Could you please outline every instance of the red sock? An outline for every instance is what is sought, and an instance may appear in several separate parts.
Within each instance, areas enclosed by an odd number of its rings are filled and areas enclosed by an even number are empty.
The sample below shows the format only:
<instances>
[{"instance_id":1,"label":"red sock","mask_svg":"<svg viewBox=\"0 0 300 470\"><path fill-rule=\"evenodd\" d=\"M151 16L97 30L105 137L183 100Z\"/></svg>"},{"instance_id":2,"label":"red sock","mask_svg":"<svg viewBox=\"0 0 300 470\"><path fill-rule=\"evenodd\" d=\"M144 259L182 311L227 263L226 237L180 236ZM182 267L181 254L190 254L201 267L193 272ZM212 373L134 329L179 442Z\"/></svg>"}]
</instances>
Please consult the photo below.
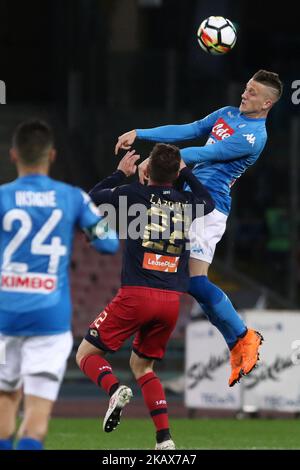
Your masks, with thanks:
<instances>
[{"instance_id":1,"label":"red sock","mask_svg":"<svg viewBox=\"0 0 300 470\"><path fill-rule=\"evenodd\" d=\"M145 403L148 408L157 432L158 431L169 428L167 406L165 395L162 385L159 379L153 372L149 372L137 380L138 383L141 388L143 396Z\"/></svg>"},{"instance_id":2,"label":"red sock","mask_svg":"<svg viewBox=\"0 0 300 470\"><path fill-rule=\"evenodd\" d=\"M97 385L101 387L105 390L107 394L110 394L111 387L119 383L118 379L113 375L111 366L104 358L96 354L92 355L88 355L83 358L80 363L80 369Z\"/></svg>"}]
</instances>

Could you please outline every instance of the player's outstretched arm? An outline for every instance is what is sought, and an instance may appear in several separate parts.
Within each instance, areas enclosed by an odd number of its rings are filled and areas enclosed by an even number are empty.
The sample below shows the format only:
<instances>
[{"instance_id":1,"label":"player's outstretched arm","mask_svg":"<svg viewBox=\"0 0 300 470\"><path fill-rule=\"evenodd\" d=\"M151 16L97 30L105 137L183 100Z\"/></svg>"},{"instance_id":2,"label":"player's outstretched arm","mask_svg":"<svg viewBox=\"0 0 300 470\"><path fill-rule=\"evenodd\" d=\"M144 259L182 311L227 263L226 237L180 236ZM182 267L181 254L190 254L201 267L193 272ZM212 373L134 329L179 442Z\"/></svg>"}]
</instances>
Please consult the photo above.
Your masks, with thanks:
<instances>
[{"instance_id":1,"label":"player's outstretched arm","mask_svg":"<svg viewBox=\"0 0 300 470\"><path fill-rule=\"evenodd\" d=\"M203 136L209 133L219 116L227 108L221 108L202 119L191 123L179 125L167 125L146 129L136 129L125 133L118 138L118 141L115 147L115 154L117 155L120 149L120 148L129 150L136 138L145 140L168 143L194 139L198 137Z\"/></svg>"},{"instance_id":2,"label":"player's outstretched arm","mask_svg":"<svg viewBox=\"0 0 300 470\"><path fill-rule=\"evenodd\" d=\"M132 145L136 138L152 141L169 143L193 139L203 134L203 131L200 125L201 121L197 121L189 124L177 125L169 125L163 126L147 129L138 129L130 131L120 136L117 143L115 147L115 154L117 155L120 149L130 149Z\"/></svg>"}]
</instances>

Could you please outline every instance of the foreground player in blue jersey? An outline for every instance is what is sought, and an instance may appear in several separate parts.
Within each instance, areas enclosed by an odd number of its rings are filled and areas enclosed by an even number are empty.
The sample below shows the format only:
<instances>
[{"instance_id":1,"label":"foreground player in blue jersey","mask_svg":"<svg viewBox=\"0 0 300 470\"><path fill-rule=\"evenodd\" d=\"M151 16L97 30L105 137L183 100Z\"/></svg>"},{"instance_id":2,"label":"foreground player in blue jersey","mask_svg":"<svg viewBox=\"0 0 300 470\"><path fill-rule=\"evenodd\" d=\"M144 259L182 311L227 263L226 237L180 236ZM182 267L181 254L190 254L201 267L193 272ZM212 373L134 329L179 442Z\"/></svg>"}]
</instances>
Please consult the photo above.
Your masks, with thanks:
<instances>
[{"instance_id":1,"label":"foreground player in blue jersey","mask_svg":"<svg viewBox=\"0 0 300 470\"><path fill-rule=\"evenodd\" d=\"M13 182L0 186L0 264L1 268L0 309L0 341L5 343L6 353L5 364L0 365L0 449L12 449L16 426L16 419L23 388L24 404L24 414L18 433L17 450L41 450L47 431L49 418L63 378L67 359L72 349L72 336L70 330L71 308L68 270L74 233L77 227L85 231L92 245L99 251L113 254L118 248L118 241L115 232L110 232L106 238L101 226L101 218L96 207L88 195L78 188L54 180L47 176L50 165L55 157L52 132L46 123L39 121L28 121L20 125L14 133L11 157L17 167L19 177Z\"/></svg>"},{"instance_id":2,"label":"foreground player in blue jersey","mask_svg":"<svg viewBox=\"0 0 300 470\"><path fill-rule=\"evenodd\" d=\"M280 99L283 86L277 74L260 69L247 83L239 108L227 106L216 111L204 118L190 124L165 126L149 129L139 129L128 132L119 137L115 151L117 155L120 148L129 149L136 138L164 142L184 141L206 135L210 135L204 147L190 147L181 150L181 155L186 164L194 165L193 172L210 192L215 202L215 210L205 217L205 232L198 230L198 221L194 220L190 234L191 243L190 266L191 279L189 292L199 303L209 319L221 332L231 352L231 364L232 370L228 386L233 386L243 375L247 375L254 367L258 359L258 352L262 339L260 334L247 328L225 293L208 279L208 270L213 258L216 245L224 234L231 204L230 189L237 179L244 173L247 168L255 163L264 148L267 138L265 123L266 118L273 105ZM144 172L147 162L143 162L139 167L141 180L144 180Z\"/></svg>"},{"instance_id":3,"label":"foreground player in blue jersey","mask_svg":"<svg viewBox=\"0 0 300 470\"><path fill-rule=\"evenodd\" d=\"M163 358L168 340L176 324L179 312L179 301L181 293L186 292L189 286L187 234L190 223L195 215L195 210L201 209L202 215L213 211L214 204L208 192L181 160L179 149L173 145L157 144L151 152L148 169L150 178L148 187L136 182L131 184L121 185L127 176L135 173L137 156L132 152L128 152L118 165L118 171L95 186L89 194L96 204L110 203L126 219L127 236L125 246L121 279L121 288L116 296L104 309L90 326L89 330L77 353L77 362L82 371L111 397L103 425L104 432L112 432L119 423L121 412L132 396L131 388L120 384L109 363L104 357L109 352L115 352L120 349L125 340L135 335L130 362L130 366L139 386L156 430L156 449L164 450L176 448L169 431L167 403L161 382L153 370L155 361ZM172 183L177 179L180 169L180 179L189 184L192 191L180 191L172 187ZM124 197L127 202L127 210L123 205ZM137 213L144 216L137 218Z\"/></svg>"}]
</instances>

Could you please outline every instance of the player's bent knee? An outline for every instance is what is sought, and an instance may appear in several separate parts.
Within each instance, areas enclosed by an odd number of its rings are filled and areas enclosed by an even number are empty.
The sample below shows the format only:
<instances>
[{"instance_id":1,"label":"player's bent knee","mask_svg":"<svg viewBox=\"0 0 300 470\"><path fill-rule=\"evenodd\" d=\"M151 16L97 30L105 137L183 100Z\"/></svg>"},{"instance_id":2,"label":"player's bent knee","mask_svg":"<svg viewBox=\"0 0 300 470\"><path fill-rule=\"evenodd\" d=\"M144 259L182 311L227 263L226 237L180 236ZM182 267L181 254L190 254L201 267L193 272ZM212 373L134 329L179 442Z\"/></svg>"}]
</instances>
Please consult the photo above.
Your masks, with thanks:
<instances>
[{"instance_id":1,"label":"player's bent knee","mask_svg":"<svg viewBox=\"0 0 300 470\"><path fill-rule=\"evenodd\" d=\"M138 380L142 377L148 373L153 372L153 368L149 367L140 367L142 368L137 368L133 369L133 368L131 369L133 373L136 380Z\"/></svg>"},{"instance_id":2,"label":"player's bent knee","mask_svg":"<svg viewBox=\"0 0 300 470\"><path fill-rule=\"evenodd\" d=\"M86 353L84 350L78 350L76 354L76 362L79 368L81 369L82 367L82 360L87 357L90 356L90 353Z\"/></svg>"},{"instance_id":3,"label":"player's bent knee","mask_svg":"<svg viewBox=\"0 0 300 470\"><path fill-rule=\"evenodd\" d=\"M137 380L147 373L153 371L153 361L150 361L146 359L140 358L136 355L135 354L131 356L129 364L133 374L136 380Z\"/></svg>"},{"instance_id":4,"label":"player's bent knee","mask_svg":"<svg viewBox=\"0 0 300 470\"><path fill-rule=\"evenodd\" d=\"M130 367L133 374L136 380L137 380L142 376L144 375L144 369L139 367L137 364L131 364L130 362Z\"/></svg>"},{"instance_id":5,"label":"player's bent knee","mask_svg":"<svg viewBox=\"0 0 300 470\"><path fill-rule=\"evenodd\" d=\"M133 352L130 358L129 364L132 372L134 374L135 378L137 378L136 376L139 372L141 368L141 365L138 356L134 353Z\"/></svg>"},{"instance_id":6,"label":"player's bent knee","mask_svg":"<svg viewBox=\"0 0 300 470\"><path fill-rule=\"evenodd\" d=\"M80 344L77 351L76 356L76 362L79 368L80 368L80 365L83 358L91 354L91 352L88 347L92 346L85 340L83 340Z\"/></svg>"},{"instance_id":7,"label":"player's bent knee","mask_svg":"<svg viewBox=\"0 0 300 470\"><path fill-rule=\"evenodd\" d=\"M81 368L81 363L84 358L93 355L97 354L95 355L105 356L106 352L97 348L84 339L83 340L79 346L79 347L76 354L76 362L79 368Z\"/></svg>"}]
</instances>

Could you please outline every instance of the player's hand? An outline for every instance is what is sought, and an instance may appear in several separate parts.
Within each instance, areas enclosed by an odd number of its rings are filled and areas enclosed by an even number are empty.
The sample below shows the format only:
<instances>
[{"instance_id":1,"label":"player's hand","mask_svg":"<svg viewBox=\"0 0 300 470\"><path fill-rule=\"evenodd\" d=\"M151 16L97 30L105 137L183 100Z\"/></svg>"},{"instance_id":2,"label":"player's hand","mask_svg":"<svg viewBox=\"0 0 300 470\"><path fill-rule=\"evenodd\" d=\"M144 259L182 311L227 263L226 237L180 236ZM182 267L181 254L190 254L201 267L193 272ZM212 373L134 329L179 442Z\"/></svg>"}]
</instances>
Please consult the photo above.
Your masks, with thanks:
<instances>
[{"instance_id":1,"label":"player's hand","mask_svg":"<svg viewBox=\"0 0 300 470\"><path fill-rule=\"evenodd\" d=\"M136 154L135 155L135 150L133 150L126 153L119 163L117 169L120 170L128 177L135 174L137 169L136 163L137 161L140 157L140 155Z\"/></svg>"},{"instance_id":2,"label":"player's hand","mask_svg":"<svg viewBox=\"0 0 300 470\"><path fill-rule=\"evenodd\" d=\"M180 164L179 171L181 171L184 167L185 169L186 165L184 161L182 160L184 159L181 159Z\"/></svg>"},{"instance_id":3,"label":"player's hand","mask_svg":"<svg viewBox=\"0 0 300 470\"><path fill-rule=\"evenodd\" d=\"M132 130L128 132L127 132L122 135L118 137L118 141L115 147L115 155L117 155L120 149L122 149L129 150L134 142L136 138L136 130Z\"/></svg>"},{"instance_id":4,"label":"player's hand","mask_svg":"<svg viewBox=\"0 0 300 470\"><path fill-rule=\"evenodd\" d=\"M141 184L145 184L149 179L148 165L149 161L149 157L143 161L138 167L139 180Z\"/></svg>"}]
</instances>

